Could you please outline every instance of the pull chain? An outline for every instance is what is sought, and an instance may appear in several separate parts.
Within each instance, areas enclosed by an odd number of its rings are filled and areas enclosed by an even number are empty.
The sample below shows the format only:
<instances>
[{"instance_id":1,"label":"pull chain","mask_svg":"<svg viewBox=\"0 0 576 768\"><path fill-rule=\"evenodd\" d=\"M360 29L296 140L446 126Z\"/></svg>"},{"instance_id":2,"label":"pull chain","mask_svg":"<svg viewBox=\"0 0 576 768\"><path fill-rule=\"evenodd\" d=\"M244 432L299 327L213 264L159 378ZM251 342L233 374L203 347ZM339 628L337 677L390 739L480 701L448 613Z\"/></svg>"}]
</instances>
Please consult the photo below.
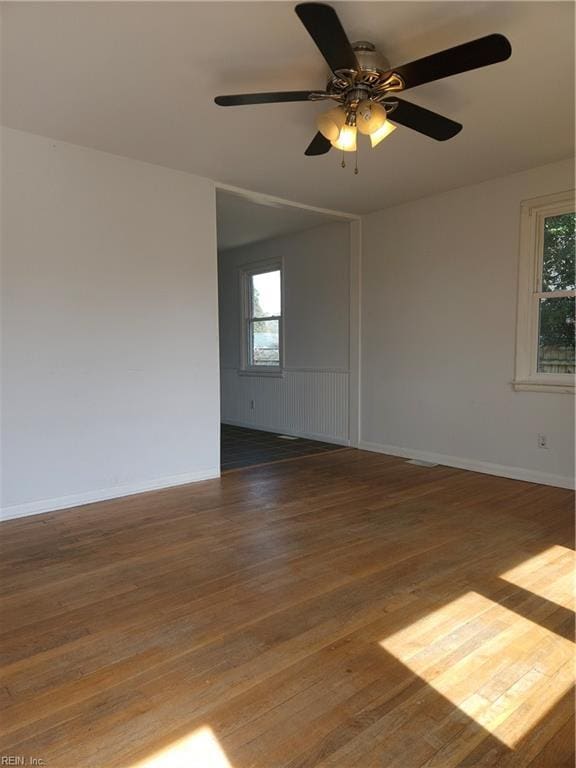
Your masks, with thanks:
<instances>
[{"instance_id":1,"label":"pull chain","mask_svg":"<svg viewBox=\"0 0 576 768\"><path fill-rule=\"evenodd\" d=\"M341 167L344 168L346 167L345 156L345 154L343 150L342 152L342 156Z\"/></svg>"},{"instance_id":2,"label":"pull chain","mask_svg":"<svg viewBox=\"0 0 576 768\"><path fill-rule=\"evenodd\" d=\"M354 174L356 175L359 173L358 168L358 149L356 149L355 154L355 165Z\"/></svg>"}]
</instances>

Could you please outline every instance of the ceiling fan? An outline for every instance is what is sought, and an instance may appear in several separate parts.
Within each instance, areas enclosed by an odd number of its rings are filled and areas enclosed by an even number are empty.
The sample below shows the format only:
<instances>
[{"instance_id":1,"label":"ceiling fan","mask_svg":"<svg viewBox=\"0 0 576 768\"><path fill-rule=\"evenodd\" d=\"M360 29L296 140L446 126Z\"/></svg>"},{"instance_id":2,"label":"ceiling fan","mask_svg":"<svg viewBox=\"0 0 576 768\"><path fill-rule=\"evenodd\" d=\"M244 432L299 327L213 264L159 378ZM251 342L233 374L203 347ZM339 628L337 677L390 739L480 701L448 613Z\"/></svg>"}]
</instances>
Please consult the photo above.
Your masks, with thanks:
<instances>
[{"instance_id":1,"label":"ceiling fan","mask_svg":"<svg viewBox=\"0 0 576 768\"><path fill-rule=\"evenodd\" d=\"M450 139L462 129L462 125L427 109L399 98L398 93L426 83L506 60L511 56L511 45L504 35L492 34L397 67L391 67L386 59L371 42L363 41L350 43L335 11L331 6L321 3L310 2L298 4L295 11L325 59L331 71L326 88L317 90L256 93L216 96L215 103L221 106L232 106L284 102L332 100L339 105L317 117L318 132L305 151L306 155L323 155L333 147L345 151L357 151L357 132L369 136L373 148L396 129L394 122L440 141Z\"/></svg>"}]
</instances>

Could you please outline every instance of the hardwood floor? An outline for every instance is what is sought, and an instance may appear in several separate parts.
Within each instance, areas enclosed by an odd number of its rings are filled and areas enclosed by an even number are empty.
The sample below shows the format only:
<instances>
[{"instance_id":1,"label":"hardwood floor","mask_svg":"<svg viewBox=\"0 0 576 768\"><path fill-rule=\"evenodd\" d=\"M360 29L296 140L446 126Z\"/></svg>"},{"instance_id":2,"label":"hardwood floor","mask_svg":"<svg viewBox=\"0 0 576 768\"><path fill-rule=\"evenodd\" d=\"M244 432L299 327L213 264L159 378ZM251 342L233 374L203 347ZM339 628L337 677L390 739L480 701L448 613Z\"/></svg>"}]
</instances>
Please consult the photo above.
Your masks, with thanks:
<instances>
[{"instance_id":1,"label":"hardwood floor","mask_svg":"<svg viewBox=\"0 0 576 768\"><path fill-rule=\"evenodd\" d=\"M3 523L0 590L2 685L0 754L40 758L48 768L400 768L498 767L555 768L573 765L572 697L573 615L571 611L573 500L569 491L440 467L424 469L394 458L349 449L231 473L219 480Z\"/></svg>"}]
</instances>

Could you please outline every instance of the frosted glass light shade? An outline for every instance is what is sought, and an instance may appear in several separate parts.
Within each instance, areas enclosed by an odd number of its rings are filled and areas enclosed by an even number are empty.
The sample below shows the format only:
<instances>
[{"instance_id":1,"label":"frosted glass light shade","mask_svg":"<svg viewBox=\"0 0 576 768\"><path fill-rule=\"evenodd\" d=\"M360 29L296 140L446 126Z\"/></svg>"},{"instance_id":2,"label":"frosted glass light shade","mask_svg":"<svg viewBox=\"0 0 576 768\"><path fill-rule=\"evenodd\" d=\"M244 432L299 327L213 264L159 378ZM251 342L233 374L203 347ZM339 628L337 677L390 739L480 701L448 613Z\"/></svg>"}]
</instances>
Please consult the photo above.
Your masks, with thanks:
<instances>
[{"instance_id":1,"label":"frosted glass light shade","mask_svg":"<svg viewBox=\"0 0 576 768\"><path fill-rule=\"evenodd\" d=\"M385 124L387 117L385 108L378 104L367 99L360 102L357 109L356 116L356 125L359 132L365 135L370 135L376 132Z\"/></svg>"},{"instance_id":2,"label":"frosted glass light shade","mask_svg":"<svg viewBox=\"0 0 576 768\"><path fill-rule=\"evenodd\" d=\"M316 121L317 127L320 133L326 138L332 142L337 140L346 119L346 110L342 107L337 107L319 115Z\"/></svg>"},{"instance_id":3,"label":"frosted glass light shade","mask_svg":"<svg viewBox=\"0 0 576 768\"><path fill-rule=\"evenodd\" d=\"M352 152L356 150L356 143L357 131L356 127L345 124L342 127L336 140L331 142L332 146L339 150Z\"/></svg>"},{"instance_id":4,"label":"frosted glass light shade","mask_svg":"<svg viewBox=\"0 0 576 768\"><path fill-rule=\"evenodd\" d=\"M379 129L370 135L370 137L372 148L376 147L379 143L393 132L396 128L396 126L392 124L387 120Z\"/></svg>"}]
</instances>

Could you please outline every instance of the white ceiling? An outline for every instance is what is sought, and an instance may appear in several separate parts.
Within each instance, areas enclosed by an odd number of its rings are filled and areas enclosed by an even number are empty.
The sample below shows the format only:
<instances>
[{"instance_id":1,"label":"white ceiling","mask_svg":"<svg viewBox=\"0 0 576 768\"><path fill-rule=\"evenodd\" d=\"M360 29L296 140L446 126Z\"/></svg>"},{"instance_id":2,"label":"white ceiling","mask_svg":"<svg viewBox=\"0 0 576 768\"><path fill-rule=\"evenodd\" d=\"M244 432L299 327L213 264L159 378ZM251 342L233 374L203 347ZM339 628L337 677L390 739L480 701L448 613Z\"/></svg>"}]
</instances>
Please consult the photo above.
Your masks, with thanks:
<instances>
[{"instance_id":1,"label":"white ceiling","mask_svg":"<svg viewBox=\"0 0 576 768\"><path fill-rule=\"evenodd\" d=\"M272 201L254 200L242 195L218 189L217 198L217 213L218 247L220 251L248 244L310 229L339 220L338 218L327 214L303 208L283 205Z\"/></svg>"},{"instance_id":2,"label":"white ceiling","mask_svg":"<svg viewBox=\"0 0 576 768\"><path fill-rule=\"evenodd\" d=\"M413 89L405 97L463 123L464 131L451 141L439 143L401 127L374 152L364 142L359 153L360 175L342 169L337 153L309 159L302 153L315 132L314 118L327 104L300 103L221 108L212 103L213 96L223 93L324 87L325 63L293 11L293 2L109 3L74 2L4 3L2 37L2 122L12 127L203 175L236 186L340 211L364 212L573 155L574 77L574 4L567 2L431 2L350 2L334 4L351 39L371 39L397 65L495 31L509 37L514 52L510 61Z\"/></svg>"}]
</instances>

